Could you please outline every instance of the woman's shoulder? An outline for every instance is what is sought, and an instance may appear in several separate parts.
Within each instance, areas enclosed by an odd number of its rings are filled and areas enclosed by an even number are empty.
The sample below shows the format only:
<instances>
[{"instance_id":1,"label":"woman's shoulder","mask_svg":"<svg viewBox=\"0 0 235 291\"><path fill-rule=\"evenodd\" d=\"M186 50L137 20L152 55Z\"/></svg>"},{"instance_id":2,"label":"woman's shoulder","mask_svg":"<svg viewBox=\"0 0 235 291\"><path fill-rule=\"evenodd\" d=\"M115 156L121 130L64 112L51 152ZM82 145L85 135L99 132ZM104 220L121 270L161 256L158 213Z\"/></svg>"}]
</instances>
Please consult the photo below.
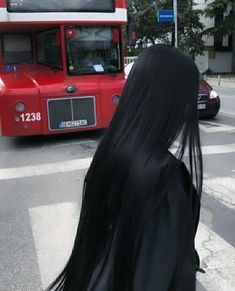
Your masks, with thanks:
<instances>
[{"instance_id":1,"label":"woman's shoulder","mask_svg":"<svg viewBox=\"0 0 235 291\"><path fill-rule=\"evenodd\" d=\"M186 179L190 179L191 177L190 173L189 173L188 169L183 161L177 158L170 152L168 152L167 155L166 162L167 168L169 168L171 170L172 174L178 174L186 178Z\"/></svg>"},{"instance_id":2,"label":"woman's shoulder","mask_svg":"<svg viewBox=\"0 0 235 291\"><path fill-rule=\"evenodd\" d=\"M175 191L174 187L175 188L179 189L180 188L183 190L180 192L185 192L188 196L193 186L192 179L190 174L184 162L178 159L172 154L169 152L167 160L167 164L165 174L166 184L168 189L170 189L170 193Z\"/></svg>"}]
</instances>

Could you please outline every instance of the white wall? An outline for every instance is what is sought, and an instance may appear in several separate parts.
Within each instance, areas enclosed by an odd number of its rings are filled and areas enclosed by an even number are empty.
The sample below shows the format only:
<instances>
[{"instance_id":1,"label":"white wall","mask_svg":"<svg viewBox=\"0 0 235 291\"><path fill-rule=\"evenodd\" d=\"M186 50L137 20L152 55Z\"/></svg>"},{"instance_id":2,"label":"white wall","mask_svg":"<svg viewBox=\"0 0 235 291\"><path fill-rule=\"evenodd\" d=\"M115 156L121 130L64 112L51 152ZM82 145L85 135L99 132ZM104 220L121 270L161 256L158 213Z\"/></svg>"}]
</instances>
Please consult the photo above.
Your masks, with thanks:
<instances>
[{"instance_id":1,"label":"white wall","mask_svg":"<svg viewBox=\"0 0 235 291\"><path fill-rule=\"evenodd\" d=\"M204 51L202 55L199 55L195 56L195 62L198 68L200 73L204 73L208 68L208 51Z\"/></svg>"},{"instance_id":2,"label":"white wall","mask_svg":"<svg viewBox=\"0 0 235 291\"><path fill-rule=\"evenodd\" d=\"M210 54L210 52L209 51L208 60L208 68L214 72L217 73L228 73L232 71L232 52L215 52Z\"/></svg>"},{"instance_id":3,"label":"white wall","mask_svg":"<svg viewBox=\"0 0 235 291\"><path fill-rule=\"evenodd\" d=\"M211 28L215 26L215 19L214 17L210 18L209 17L201 16L201 22L204 24L205 28L206 29ZM195 0L196 5L195 6L196 9L199 9L204 10L209 3L213 1L214 0ZM204 45L207 46L214 46L214 37L212 36L203 36ZM228 35L225 35L223 38L223 46L228 46ZM228 15L230 10L230 9L224 13L224 16Z\"/></svg>"},{"instance_id":4,"label":"white wall","mask_svg":"<svg viewBox=\"0 0 235 291\"><path fill-rule=\"evenodd\" d=\"M213 52L209 50L210 51L204 51L203 55L200 55L196 56L195 61L198 67L200 72L204 72L208 69L216 73L224 73L231 72L232 70L232 52ZM201 20L204 25L205 25L205 29L208 28L214 27L215 23L215 19L202 16ZM204 10L208 3L212 2L214 0L195 0L196 5L195 8ZM203 36L204 45L207 47L212 47L213 49L214 43L214 37L212 36ZM228 46L228 37L226 34L223 38L223 46L226 47Z\"/></svg>"},{"instance_id":5,"label":"white wall","mask_svg":"<svg viewBox=\"0 0 235 291\"><path fill-rule=\"evenodd\" d=\"M208 69L214 72L215 73L227 73L231 72L232 68L232 52L212 52L204 51L202 55L197 55L195 58L195 62L200 72L203 73Z\"/></svg>"}]
</instances>

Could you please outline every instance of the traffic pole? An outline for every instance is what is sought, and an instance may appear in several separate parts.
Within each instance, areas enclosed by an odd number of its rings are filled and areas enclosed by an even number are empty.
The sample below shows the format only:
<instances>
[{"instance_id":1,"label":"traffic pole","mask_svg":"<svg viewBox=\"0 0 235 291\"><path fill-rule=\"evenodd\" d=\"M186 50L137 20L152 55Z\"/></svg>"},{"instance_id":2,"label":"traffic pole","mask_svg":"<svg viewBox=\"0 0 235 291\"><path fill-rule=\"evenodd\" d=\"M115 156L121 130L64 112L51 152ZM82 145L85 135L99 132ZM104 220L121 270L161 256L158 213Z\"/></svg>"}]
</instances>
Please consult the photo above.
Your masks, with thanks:
<instances>
[{"instance_id":1,"label":"traffic pole","mask_svg":"<svg viewBox=\"0 0 235 291\"><path fill-rule=\"evenodd\" d=\"M178 45L178 28L177 13L177 0L173 0L173 4L174 16L175 32L175 46L177 49Z\"/></svg>"}]
</instances>

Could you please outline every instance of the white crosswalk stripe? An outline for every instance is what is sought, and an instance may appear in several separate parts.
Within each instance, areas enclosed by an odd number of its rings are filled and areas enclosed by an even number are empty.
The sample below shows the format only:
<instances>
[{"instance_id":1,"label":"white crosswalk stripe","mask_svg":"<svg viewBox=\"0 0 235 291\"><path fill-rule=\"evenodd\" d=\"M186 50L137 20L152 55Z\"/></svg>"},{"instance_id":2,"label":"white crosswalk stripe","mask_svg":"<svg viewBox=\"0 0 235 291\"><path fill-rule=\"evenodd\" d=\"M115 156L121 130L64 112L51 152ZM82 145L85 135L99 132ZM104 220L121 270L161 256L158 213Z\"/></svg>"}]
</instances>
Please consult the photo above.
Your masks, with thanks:
<instances>
[{"instance_id":1,"label":"white crosswalk stripe","mask_svg":"<svg viewBox=\"0 0 235 291\"><path fill-rule=\"evenodd\" d=\"M29 177L45 175L54 174L78 170L87 169L89 166L92 160L92 158L88 158L74 159L74 160L58 162L54 163L45 164L37 165L33 165L20 167L10 168L6 168L0 169L0 180L16 179L19 178Z\"/></svg>"},{"instance_id":2,"label":"white crosswalk stripe","mask_svg":"<svg viewBox=\"0 0 235 291\"><path fill-rule=\"evenodd\" d=\"M49 283L53 280L65 264L72 246L74 238L79 215L78 205L75 203L62 203L58 204L42 206L29 209L29 213L34 237L43 288L47 287ZM227 242L215 232L202 222L200 222L196 238L196 246L201 258L202 266L207 273L203 274L198 273L197 278L207 291L230 291L235 290L235 250L233 246ZM231 177L224 177L222 178L207 178L205 184L204 190L208 195L212 196L221 203L234 210L234 191L235 179Z\"/></svg>"},{"instance_id":3,"label":"white crosswalk stripe","mask_svg":"<svg viewBox=\"0 0 235 291\"><path fill-rule=\"evenodd\" d=\"M219 123L212 121L200 121L199 126L201 130L207 133L227 132L232 131L230 132L235 132L235 126L228 125Z\"/></svg>"},{"instance_id":4,"label":"white crosswalk stripe","mask_svg":"<svg viewBox=\"0 0 235 291\"><path fill-rule=\"evenodd\" d=\"M37 255L43 289L45 289L52 282L62 269L68 258L72 247L79 216L79 211L77 203L59 203L61 204L50 205L39 207L29 209L29 212L32 228Z\"/></svg>"},{"instance_id":5,"label":"white crosswalk stripe","mask_svg":"<svg viewBox=\"0 0 235 291\"><path fill-rule=\"evenodd\" d=\"M84 158L64 161L53 163L34 165L20 167L8 168L0 168L0 181L5 180L23 178L45 175L54 174L79 170L83 170L88 168L92 160L92 157ZM203 146L202 149L203 155L211 155L229 153L235 153L235 143L231 143L233 144L211 145L207 146ZM173 147L172 151L173 153L177 150ZM174 144L177 145L177 143Z\"/></svg>"},{"instance_id":6,"label":"white crosswalk stripe","mask_svg":"<svg viewBox=\"0 0 235 291\"><path fill-rule=\"evenodd\" d=\"M235 143L231 144L218 145L202 146L202 151L203 155L207 155L224 154L231 153L235 152Z\"/></svg>"},{"instance_id":7,"label":"white crosswalk stripe","mask_svg":"<svg viewBox=\"0 0 235 291\"><path fill-rule=\"evenodd\" d=\"M235 143L231 143L231 144L211 145L207 146L202 146L202 152L204 156L207 155L223 154L227 153L231 153L235 152ZM174 146L176 147L172 147L171 151L173 154L177 152L177 149L179 145L179 142L174 142Z\"/></svg>"}]
</instances>

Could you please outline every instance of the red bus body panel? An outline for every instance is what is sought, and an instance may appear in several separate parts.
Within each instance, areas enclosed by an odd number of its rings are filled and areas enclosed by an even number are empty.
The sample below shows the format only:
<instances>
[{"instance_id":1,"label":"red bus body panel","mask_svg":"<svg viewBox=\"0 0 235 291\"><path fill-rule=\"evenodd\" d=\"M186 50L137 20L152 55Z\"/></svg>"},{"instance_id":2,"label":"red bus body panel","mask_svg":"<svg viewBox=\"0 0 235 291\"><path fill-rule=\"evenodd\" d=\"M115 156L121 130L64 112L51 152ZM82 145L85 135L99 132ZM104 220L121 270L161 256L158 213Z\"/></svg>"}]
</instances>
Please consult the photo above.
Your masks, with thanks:
<instances>
[{"instance_id":1,"label":"red bus body panel","mask_svg":"<svg viewBox=\"0 0 235 291\"><path fill-rule=\"evenodd\" d=\"M54 72L47 68L42 68L34 72L22 72L16 73L2 74L0 81L0 107L1 119L2 135L13 136L54 134L84 130L90 130L96 128L102 128L107 127L116 108L112 101L112 97L116 95L120 96L125 82L123 74L109 75L70 77L64 78L62 74ZM55 98L57 99L62 98L84 97L85 96L94 96L96 101L96 115L97 123L95 127L77 128L64 129L59 131L49 131L47 111L47 100ZM23 102L26 107L25 112L30 113L41 112L41 120L32 122L16 122L14 117L19 117L20 113L16 112L15 105L18 102ZM76 92L68 94L65 89L71 84L77 88Z\"/></svg>"},{"instance_id":2,"label":"red bus body panel","mask_svg":"<svg viewBox=\"0 0 235 291\"><path fill-rule=\"evenodd\" d=\"M117 106L112 102L112 96L121 95L125 83L123 57L122 55L122 70L118 73L72 76L67 75L64 29L63 25L115 25L121 33L121 25L126 24L126 16L123 17L126 11L126 0L115 0L116 10L112 18L111 13L104 19L96 13L96 17L92 20L92 12L87 19L80 19L68 21L66 15L64 20L64 13L57 13L58 19L47 20L49 13L40 13L46 17L31 19L32 13L28 13L28 21L23 21L21 13L8 13L6 7L6 0L0 0L0 120L1 134L4 136L16 136L39 135L55 134L79 131L90 130L107 127ZM33 36L37 31L41 31L52 28L56 28L60 31L61 55L63 66L62 70L54 70L50 68L36 63L36 53L34 44L34 64L19 64L16 71L6 72L2 52L1 34L7 33L30 32ZM48 105L48 100L85 97L87 96L94 97L95 105L96 124L92 126L69 128L65 128L58 130L52 130L49 128ZM24 113L26 114L23 119L19 116L22 114L16 111L15 105L20 102L25 105ZM77 89L74 93L67 93L66 88L72 85ZM27 121L27 114L31 115L31 121ZM72 13L72 18L76 16L76 13ZM122 45L121 38L120 45Z\"/></svg>"}]
</instances>

